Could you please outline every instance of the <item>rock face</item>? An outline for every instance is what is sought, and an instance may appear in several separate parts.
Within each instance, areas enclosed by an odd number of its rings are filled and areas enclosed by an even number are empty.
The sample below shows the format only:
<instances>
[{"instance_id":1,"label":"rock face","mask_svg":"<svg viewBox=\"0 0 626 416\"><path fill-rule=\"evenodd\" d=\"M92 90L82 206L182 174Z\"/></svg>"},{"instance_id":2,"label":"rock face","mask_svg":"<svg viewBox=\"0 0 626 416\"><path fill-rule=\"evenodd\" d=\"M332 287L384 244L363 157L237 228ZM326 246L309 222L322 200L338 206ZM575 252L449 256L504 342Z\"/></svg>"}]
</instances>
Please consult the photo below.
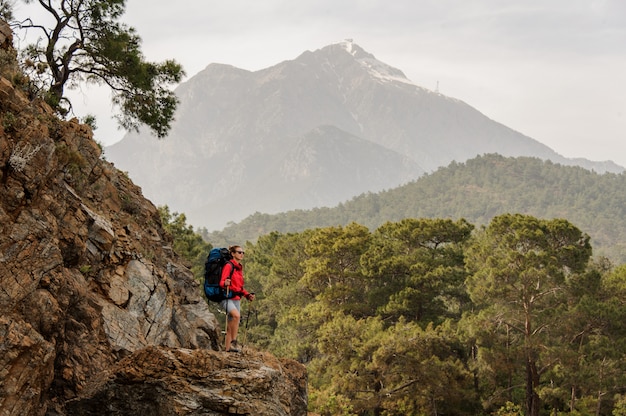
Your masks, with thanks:
<instances>
[{"instance_id":1,"label":"rock face","mask_svg":"<svg viewBox=\"0 0 626 416\"><path fill-rule=\"evenodd\" d=\"M292 362L279 361L270 355L253 352L233 355L206 350L170 349L147 347L122 360L109 371L99 377L93 388L84 392L80 398L70 401L67 405L70 414L91 415L102 415L105 408L108 415L243 415L268 416L306 414L306 378L303 367Z\"/></svg>"},{"instance_id":2,"label":"rock face","mask_svg":"<svg viewBox=\"0 0 626 416\"><path fill-rule=\"evenodd\" d=\"M215 317L209 312L200 288L184 261L171 250L171 238L162 228L158 211L125 174L101 158L101 149L93 139L91 129L75 121L60 121L44 103L33 102L7 79L0 77L0 415L221 415L232 414L281 415L306 415L306 373L299 364L250 351L238 357L219 351L220 327Z\"/></svg>"}]
</instances>

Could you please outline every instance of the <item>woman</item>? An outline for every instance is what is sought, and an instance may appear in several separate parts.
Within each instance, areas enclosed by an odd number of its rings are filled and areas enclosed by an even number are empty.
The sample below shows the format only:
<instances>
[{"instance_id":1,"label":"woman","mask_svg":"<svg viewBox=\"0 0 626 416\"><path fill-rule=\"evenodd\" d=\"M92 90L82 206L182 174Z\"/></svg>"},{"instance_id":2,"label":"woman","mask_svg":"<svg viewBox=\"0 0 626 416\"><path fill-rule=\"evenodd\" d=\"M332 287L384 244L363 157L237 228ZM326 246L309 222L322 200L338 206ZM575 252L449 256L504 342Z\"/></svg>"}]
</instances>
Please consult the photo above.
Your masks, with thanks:
<instances>
[{"instance_id":1,"label":"woman","mask_svg":"<svg viewBox=\"0 0 626 416\"><path fill-rule=\"evenodd\" d=\"M228 289L229 292L235 294L232 298L222 301L221 306L226 310L227 316L225 350L228 352L241 352L237 345L237 337L240 320L240 300L243 295L248 301L253 301L255 297L254 293L247 292L244 288L243 268L241 261L245 253L239 245L229 246L229 251L232 257L232 259L224 265L221 276L220 285L223 289Z\"/></svg>"}]
</instances>

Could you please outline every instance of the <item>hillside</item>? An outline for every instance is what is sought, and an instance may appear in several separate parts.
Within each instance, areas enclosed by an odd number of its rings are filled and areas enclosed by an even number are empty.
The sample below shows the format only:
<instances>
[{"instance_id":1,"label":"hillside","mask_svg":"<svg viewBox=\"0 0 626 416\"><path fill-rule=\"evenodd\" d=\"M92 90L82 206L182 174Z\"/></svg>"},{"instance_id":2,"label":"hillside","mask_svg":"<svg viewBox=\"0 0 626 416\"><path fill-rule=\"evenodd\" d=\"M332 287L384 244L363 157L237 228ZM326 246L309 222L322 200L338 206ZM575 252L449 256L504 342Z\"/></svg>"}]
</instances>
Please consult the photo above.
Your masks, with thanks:
<instances>
[{"instance_id":1,"label":"hillside","mask_svg":"<svg viewBox=\"0 0 626 416\"><path fill-rule=\"evenodd\" d=\"M494 217L503 213L521 213L543 218L565 218L590 235L595 255L606 256L618 263L626 263L626 174L600 174L578 167L564 166L535 158L522 157L516 158L493 155L485 155L460 163L453 163L406 185L378 193L367 193L331 208L292 211L275 215L257 213L236 224L231 224L223 230L206 235L207 240L215 244L231 241L254 240L260 235L273 231L292 232L321 226L344 225L354 221L373 229L387 221L397 221L404 218L463 218L476 225L485 225Z\"/></svg>"},{"instance_id":2,"label":"hillside","mask_svg":"<svg viewBox=\"0 0 626 416\"><path fill-rule=\"evenodd\" d=\"M188 415L209 414L306 415L306 371L292 360L280 360L266 353L250 350L236 359L221 349L221 329L216 317L210 312L199 285L183 258L172 250L173 237L164 230L158 210L125 174L101 158L101 150L88 125L58 119L50 107L37 99L32 102L21 84L15 87L9 79L18 79L10 37L0 30L0 172L0 412L1 416L88 415ZM243 382L248 388L232 387Z\"/></svg>"},{"instance_id":3,"label":"hillside","mask_svg":"<svg viewBox=\"0 0 626 416\"><path fill-rule=\"evenodd\" d=\"M302 54L294 59L254 72L222 64L211 64L175 89L180 102L169 138L158 140L147 132L131 133L105 151L106 157L133 179L153 202L186 214L191 225L216 230L256 212L273 213L335 205L365 192L378 192L405 184L454 161L461 162L485 153L496 153L508 156L530 156L567 165L581 165L599 172L624 170L613 163L566 159L545 145L490 118L466 103L424 88L406 78L402 71L382 62L353 42L345 41Z\"/></svg>"}]
</instances>

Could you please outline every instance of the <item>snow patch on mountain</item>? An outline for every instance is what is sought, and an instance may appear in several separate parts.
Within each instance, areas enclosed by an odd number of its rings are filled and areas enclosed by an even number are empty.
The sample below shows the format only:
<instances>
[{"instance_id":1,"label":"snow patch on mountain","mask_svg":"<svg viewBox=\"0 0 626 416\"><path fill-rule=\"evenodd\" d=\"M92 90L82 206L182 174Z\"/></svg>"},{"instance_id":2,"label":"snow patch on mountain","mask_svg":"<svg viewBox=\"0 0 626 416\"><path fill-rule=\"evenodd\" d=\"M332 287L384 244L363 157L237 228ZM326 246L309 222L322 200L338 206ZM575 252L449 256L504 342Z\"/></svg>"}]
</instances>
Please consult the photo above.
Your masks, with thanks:
<instances>
[{"instance_id":1,"label":"snow patch on mountain","mask_svg":"<svg viewBox=\"0 0 626 416\"><path fill-rule=\"evenodd\" d=\"M416 86L418 86L408 79L402 71L386 64L376 59L372 54L368 53L356 44L354 43L352 39L346 39L338 44L353 56L362 66L366 68L371 75L382 82L400 82Z\"/></svg>"}]
</instances>

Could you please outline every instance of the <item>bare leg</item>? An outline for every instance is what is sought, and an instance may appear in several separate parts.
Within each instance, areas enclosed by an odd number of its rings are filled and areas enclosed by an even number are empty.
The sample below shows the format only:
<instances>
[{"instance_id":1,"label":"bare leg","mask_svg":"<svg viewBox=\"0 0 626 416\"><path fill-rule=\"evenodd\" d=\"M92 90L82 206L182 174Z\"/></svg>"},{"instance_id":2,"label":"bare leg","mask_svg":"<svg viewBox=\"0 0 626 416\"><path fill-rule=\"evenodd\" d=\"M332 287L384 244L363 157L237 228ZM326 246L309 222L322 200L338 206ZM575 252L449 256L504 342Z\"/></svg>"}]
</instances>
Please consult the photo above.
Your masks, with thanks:
<instances>
[{"instance_id":1,"label":"bare leg","mask_svg":"<svg viewBox=\"0 0 626 416\"><path fill-rule=\"evenodd\" d=\"M240 315L239 311L234 307L233 310L229 311L229 318L227 321L227 325L225 345L225 350L227 351L230 349L232 341L237 339L238 331L240 320Z\"/></svg>"}]
</instances>

